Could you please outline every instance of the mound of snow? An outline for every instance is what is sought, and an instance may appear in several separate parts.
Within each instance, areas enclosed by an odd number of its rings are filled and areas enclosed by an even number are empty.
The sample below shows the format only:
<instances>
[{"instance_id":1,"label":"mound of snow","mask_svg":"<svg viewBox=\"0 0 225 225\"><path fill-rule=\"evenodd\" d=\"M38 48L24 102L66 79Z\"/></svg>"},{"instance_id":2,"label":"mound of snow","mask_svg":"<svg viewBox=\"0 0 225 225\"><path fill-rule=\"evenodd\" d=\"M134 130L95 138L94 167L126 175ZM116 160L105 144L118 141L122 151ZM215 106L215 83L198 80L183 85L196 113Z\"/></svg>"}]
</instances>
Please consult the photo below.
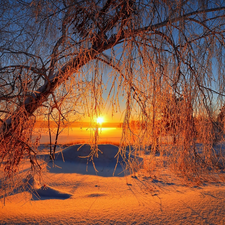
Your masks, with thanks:
<instances>
[{"instance_id":1,"label":"mound of snow","mask_svg":"<svg viewBox=\"0 0 225 225\"><path fill-rule=\"evenodd\" d=\"M69 162L76 162L78 161L86 163L87 159L86 157L91 153L91 150L90 145L83 145L81 148L81 145L73 145L75 146L71 146L65 149L61 152L58 152L55 156L55 157L57 161L62 160ZM113 162L117 163L117 159L116 155L118 152L118 147L113 145L99 145L98 147L100 151L98 151L98 157L94 157L96 158L94 160L97 162L104 162L106 161L111 163ZM123 158L119 157L119 161L122 161L122 159Z\"/></svg>"},{"instance_id":2,"label":"mound of snow","mask_svg":"<svg viewBox=\"0 0 225 225\"><path fill-rule=\"evenodd\" d=\"M34 178L30 173L26 178L22 180L19 185L9 192L8 191L7 196L13 195L19 193L26 191L31 193L32 195L32 199L34 200L53 199L67 199L71 197L72 195L68 193L62 192L47 185L45 185L41 186ZM0 198L3 198L5 196L0 196Z\"/></svg>"},{"instance_id":3,"label":"mound of snow","mask_svg":"<svg viewBox=\"0 0 225 225\"><path fill-rule=\"evenodd\" d=\"M106 177L113 176L122 176L130 174L125 170L126 164L120 155L117 158L118 147L113 145L104 145L99 145L98 147L100 151L98 151L98 157L94 156L93 162L89 156L91 152L91 148L90 145L77 145L71 146L65 149L61 152L56 153L54 162L49 162L50 167L49 171L53 173L74 173L94 175L98 175ZM128 152L126 152L125 155L128 159Z\"/></svg>"},{"instance_id":4,"label":"mound of snow","mask_svg":"<svg viewBox=\"0 0 225 225\"><path fill-rule=\"evenodd\" d=\"M61 192L61 191L56 189L49 186L43 186L37 189L34 189L36 190L32 193L33 197L33 200L37 200L41 199L39 200L48 199L67 199L71 197L72 195L68 193Z\"/></svg>"},{"instance_id":5,"label":"mound of snow","mask_svg":"<svg viewBox=\"0 0 225 225\"><path fill-rule=\"evenodd\" d=\"M35 180L33 176L32 175L28 175L26 179L24 179L25 187L26 187L26 191L30 191L32 194L32 199L35 200L52 199L67 199L71 197L72 195L68 193L60 192L62 191L53 188L47 185L40 186Z\"/></svg>"}]
</instances>

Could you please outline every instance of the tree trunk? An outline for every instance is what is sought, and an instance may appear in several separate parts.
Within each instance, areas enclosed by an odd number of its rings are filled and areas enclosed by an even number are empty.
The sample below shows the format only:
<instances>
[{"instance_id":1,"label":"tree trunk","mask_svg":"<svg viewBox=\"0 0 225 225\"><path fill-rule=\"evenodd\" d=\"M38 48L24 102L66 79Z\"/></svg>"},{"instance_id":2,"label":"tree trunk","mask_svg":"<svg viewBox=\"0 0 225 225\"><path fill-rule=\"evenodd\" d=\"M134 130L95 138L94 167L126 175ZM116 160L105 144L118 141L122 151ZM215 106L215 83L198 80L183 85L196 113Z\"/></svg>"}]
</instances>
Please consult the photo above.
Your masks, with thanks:
<instances>
[{"instance_id":1,"label":"tree trunk","mask_svg":"<svg viewBox=\"0 0 225 225\"><path fill-rule=\"evenodd\" d=\"M6 138L10 136L11 136L11 134L15 129L19 123L20 119L18 115L17 115L19 110L23 107L24 112L27 116L28 119L34 113L37 108L41 106L44 102L48 100L49 95L54 92L57 87L59 86L67 79L73 74L86 64L95 58L98 54L102 52L106 49L109 49L112 45L112 43L108 43L107 45L103 45L98 48L96 47L99 50L97 51L93 49L85 50L81 54L74 58L66 64L57 72L51 77L50 77L48 82L47 80L43 86L42 86L35 92L29 97L26 98L24 105L14 112L14 114L12 115L5 121L0 129L1 134L2 138ZM16 115L18 116L13 116Z\"/></svg>"}]
</instances>

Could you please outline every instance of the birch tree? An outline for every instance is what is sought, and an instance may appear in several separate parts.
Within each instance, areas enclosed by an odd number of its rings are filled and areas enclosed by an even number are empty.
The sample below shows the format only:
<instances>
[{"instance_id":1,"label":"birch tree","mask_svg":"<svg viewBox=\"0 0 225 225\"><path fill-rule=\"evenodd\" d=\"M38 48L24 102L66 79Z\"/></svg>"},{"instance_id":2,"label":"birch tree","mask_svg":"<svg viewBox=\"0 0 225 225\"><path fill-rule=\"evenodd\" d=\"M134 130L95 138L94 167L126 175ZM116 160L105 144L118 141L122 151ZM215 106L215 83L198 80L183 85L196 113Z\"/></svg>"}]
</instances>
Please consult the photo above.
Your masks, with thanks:
<instances>
[{"instance_id":1,"label":"birch tree","mask_svg":"<svg viewBox=\"0 0 225 225\"><path fill-rule=\"evenodd\" d=\"M72 90L78 100L74 102L74 110L81 105L90 107L85 111L97 114L101 113L102 90L105 83L101 82L103 72L107 67L108 72L104 74L110 86L109 99L113 109L117 108L119 103L118 96L123 96L126 101L126 108L124 119L124 130L131 132L129 122L134 112L138 112L142 121L146 124L138 134L139 143L146 145L151 144L156 129L156 125L160 119L160 101L166 93L182 98L192 106L193 110L189 110L191 114L198 115L204 112L211 124L214 123L211 119L209 109L212 103L222 104L224 93L224 56L225 6L224 1L212 0L90 0L41 0L20 0L9 1L5 0L1 2L0 52L0 98L1 128L0 157L5 166L6 171L12 172L24 156L29 157L32 165L36 165L34 161L35 154L30 146L32 131L32 125L40 107L44 106L47 101L54 98L55 93L63 87ZM195 140L194 132L187 132L190 127L186 126L183 137L188 137L191 141L187 152L192 152L192 144ZM88 95L92 99L92 104L86 103ZM212 142L214 134L210 134L208 143ZM184 151L178 151L184 160ZM126 142L124 135L122 141Z\"/></svg>"}]
</instances>

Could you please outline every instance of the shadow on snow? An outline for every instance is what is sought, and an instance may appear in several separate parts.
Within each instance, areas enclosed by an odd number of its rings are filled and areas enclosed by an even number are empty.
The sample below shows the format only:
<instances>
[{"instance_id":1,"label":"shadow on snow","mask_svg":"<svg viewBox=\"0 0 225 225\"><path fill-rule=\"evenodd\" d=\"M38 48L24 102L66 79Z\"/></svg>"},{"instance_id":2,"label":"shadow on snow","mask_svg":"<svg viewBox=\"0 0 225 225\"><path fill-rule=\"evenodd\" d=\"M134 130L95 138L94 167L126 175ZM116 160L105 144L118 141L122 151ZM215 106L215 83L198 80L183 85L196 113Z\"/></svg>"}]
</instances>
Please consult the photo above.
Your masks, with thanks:
<instances>
[{"instance_id":1,"label":"shadow on snow","mask_svg":"<svg viewBox=\"0 0 225 225\"><path fill-rule=\"evenodd\" d=\"M119 177L129 175L129 171L126 169L126 164L120 155L118 157L116 156L118 152L118 147L113 145L98 145L99 150L98 153L98 157L94 156L93 162L89 156L91 152L90 145L75 145L67 148L62 151L55 154L55 161L48 161L48 169L50 173L75 173L91 175L96 175L106 177L114 176ZM128 149L125 155L127 160L129 158ZM131 153L130 158L131 160L135 160ZM140 162L141 162L141 158L135 158ZM50 156L45 155L46 158Z\"/></svg>"}]
</instances>

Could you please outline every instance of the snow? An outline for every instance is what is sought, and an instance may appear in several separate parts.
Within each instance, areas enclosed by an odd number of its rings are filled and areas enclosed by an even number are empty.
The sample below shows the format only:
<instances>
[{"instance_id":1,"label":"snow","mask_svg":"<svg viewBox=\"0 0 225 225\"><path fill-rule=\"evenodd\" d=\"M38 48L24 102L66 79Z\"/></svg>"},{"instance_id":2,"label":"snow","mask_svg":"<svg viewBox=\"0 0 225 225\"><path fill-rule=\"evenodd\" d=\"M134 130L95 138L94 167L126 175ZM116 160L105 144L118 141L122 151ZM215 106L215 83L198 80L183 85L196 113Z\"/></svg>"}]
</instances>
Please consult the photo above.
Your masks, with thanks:
<instances>
[{"instance_id":1,"label":"snow","mask_svg":"<svg viewBox=\"0 0 225 225\"><path fill-rule=\"evenodd\" d=\"M98 156L94 161L97 171L94 168L92 162L79 156L87 156L90 152L90 148L85 145L77 151L80 146L74 145L57 152L54 165L44 153L38 157L47 161L47 171L42 173L42 182L30 175L23 179L20 187L15 188L6 199L0 198L0 224L221 224L225 224L225 187L224 183L208 183L201 186L195 186L189 187L184 184L181 179L177 179L170 171L166 169L161 172L160 176L155 173L150 175L139 170L135 175L125 170L125 163L122 163L122 158L118 158L114 157L119 149L115 146L111 145L100 145ZM114 176L113 174L115 166L119 160ZM141 157L137 162L142 163Z\"/></svg>"}]
</instances>

